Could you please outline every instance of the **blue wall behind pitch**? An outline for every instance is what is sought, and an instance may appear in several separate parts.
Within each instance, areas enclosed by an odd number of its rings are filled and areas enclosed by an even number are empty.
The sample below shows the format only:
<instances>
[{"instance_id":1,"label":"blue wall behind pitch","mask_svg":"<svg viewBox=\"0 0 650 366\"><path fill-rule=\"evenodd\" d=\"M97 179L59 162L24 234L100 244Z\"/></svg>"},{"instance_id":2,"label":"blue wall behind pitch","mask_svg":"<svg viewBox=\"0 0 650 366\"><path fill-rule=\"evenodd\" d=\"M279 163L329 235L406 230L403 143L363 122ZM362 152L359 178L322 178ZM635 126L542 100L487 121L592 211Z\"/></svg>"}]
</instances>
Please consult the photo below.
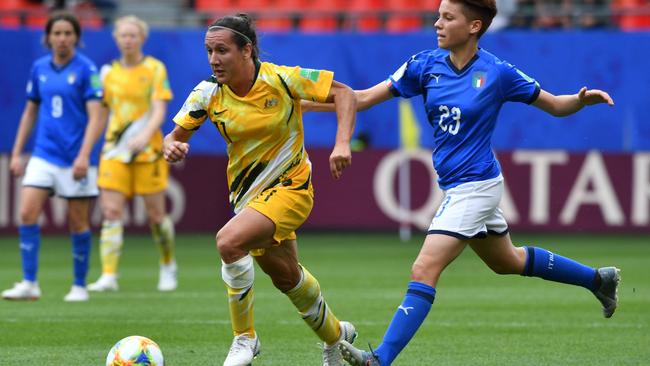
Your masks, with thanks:
<instances>
[{"instance_id":1,"label":"blue wall behind pitch","mask_svg":"<svg viewBox=\"0 0 650 366\"><path fill-rule=\"evenodd\" d=\"M543 89L555 94L576 92L583 85L608 91L616 101L616 107L599 106L586 109L571 117L559 119L549 116L533 107L512 103L504 105L493 141L497 150L530 149L564 149L572 151L583 151L594 149L611 152L650 150L650 119L647 112L650 99L650 33L513 31L486 35L481 43L482 47L517 66L540 82ZM280 64L329 69L335 71L335 78L357 89L371 86L384 79L415 53L435 46L435 34L430 32L403 35L367 34L303 35L299 34L268 34L260 36L262 59ZM24 89L32 61L47 52L41 45L42 32L25 30L0 30L0 47L5 53L0 59L0 106L2 113L0 143L0 152L10 151L25 100ZM153 30L144 51L166 62L175 98L169 106L169 118L163 129L168 132L173 126L171 118L180 107L189 91L201 80L211 75L203 45L203 32L195 30ZM393 148L399 144L397 100L393 100L358 115L358 130L368 133L372 147ZM330 146L334 139L336 124L333 113L313 113L304 115L307 146ZM83 39L85 46L80 50L89 56L100 66L118 55L109 30L84 32ZM215 128L208 124L196 133L191 142L193 153L224 153L225 147ZM422 144L432 148L431 128L424 117L420 97L412 98L422 129Z\"/></svg>"}]
</instances>

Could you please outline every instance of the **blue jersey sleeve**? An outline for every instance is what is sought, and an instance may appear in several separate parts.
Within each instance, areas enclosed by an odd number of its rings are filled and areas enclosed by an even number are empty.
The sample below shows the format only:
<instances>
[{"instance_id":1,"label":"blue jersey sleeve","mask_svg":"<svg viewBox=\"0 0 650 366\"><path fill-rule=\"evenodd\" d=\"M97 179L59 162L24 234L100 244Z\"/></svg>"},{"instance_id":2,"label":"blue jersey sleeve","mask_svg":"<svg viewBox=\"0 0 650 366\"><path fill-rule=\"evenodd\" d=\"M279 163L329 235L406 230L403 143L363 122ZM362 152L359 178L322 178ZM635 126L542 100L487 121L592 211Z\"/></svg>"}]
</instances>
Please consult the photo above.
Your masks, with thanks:
<instances>
[{"instance_id":1,"label":"blue jersey sleeve","mask_svg":"<svg viewBox=\"0 0 650 366\"><path fill-rule=\"evenodd\" d=\"M396 96L400 96L406 98L410 98L422 94L423 90L421 80L421 75L425 61L423 53L421 53L413 56L391 75L387 81L389 84L391 92Z\"/></svg>"},{"instance_id":2,"label":"blue jersey sleeve","mask_svg":"<svg viewBox=\"0 0 650 366\"><path fill-rule=\"evenodd\" d=\"M84 76L82 85L83 91L84 100L102 99L103 95L103 90L98 71L96 66L91 64L86 66L84 70Z\"/></svg>"},{"instance_id":3,"label":"blue jersey sleeve","mask_svg":"<svg viewBox=\"0 0 650 366\"><path fill-rule=\"evenodd\" d=\"M40 103L41 99L38 81L36 66L33 64L30 74L29 79L27 83L26 90L26 95L27 99L32 101L36 103Z\"/></svg>"},{"instance_id":4,"label":"blue jersey sleeve","mask_svg":"<svg viewBox=\"0 0 650 366\"><path fill-rule=\"evenodd\" d=\"M504 62L499 64L500 76L500 87L504 100L508 101L521 102L529 104L533 103L538 97L541 89L538 83L533 79L521 71L511 64Z\"/></svg>"}]
</instances>

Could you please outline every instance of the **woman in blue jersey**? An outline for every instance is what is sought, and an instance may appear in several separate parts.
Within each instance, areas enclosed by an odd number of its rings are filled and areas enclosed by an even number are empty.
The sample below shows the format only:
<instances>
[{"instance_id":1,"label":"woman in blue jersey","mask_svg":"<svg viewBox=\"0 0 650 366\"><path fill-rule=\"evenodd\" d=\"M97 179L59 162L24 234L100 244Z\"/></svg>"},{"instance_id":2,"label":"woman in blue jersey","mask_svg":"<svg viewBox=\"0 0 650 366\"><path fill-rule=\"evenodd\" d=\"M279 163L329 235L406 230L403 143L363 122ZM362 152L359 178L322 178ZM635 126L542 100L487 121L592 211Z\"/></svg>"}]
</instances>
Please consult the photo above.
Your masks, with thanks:
<instances>
[{"instance_id":1,"label":"woman in blue jersey","mask_svg":"<svg viewBox=\"0 0 650 366\"><path fill-rule=\"evenodd\" d=\"M408 98L423 94L427 117L434 130L435 146L433 161L445 196L431 223L422 248L412 267L412 278L403 301L398 308L381 344L372 352L364 352L342 342L344 358L352 365L390 365L416 332L428 313L435 297L438 279L442 271L468 246L497 274L518 274L585 287L601 301L605 317L611 317L617 305L616 291L619 279L619 270L613 267L594 269L540 248L514 246L508 233L508 226L498 205L503 192L503 179L498 161L493 153L490 141L501 106L508 101L528 103L554 116L570 115L589 105L604 103L613 105L612 99L604 91L581 89L577 94L555 96L541 89L538 83L510 64L478 47L478 40L487 29L497 12L495 0L442 0L439 10L440 16L435 24L439 48L415 54L387 80L368 89L356 92L359 109L365 109L396 96ZM329 106L309 105L314 110L326 110Z\"/></svg>"},{"instance_id":2,"label":"woman in blue jersey","mask_svg":"<svg viewBox=\"0 0 650 366\"><path fill-rule=\"evenodd\" d=\"M49 196L55 194L68 201L68 219L72 242L74 282L70 292L64 297L64 301L87 301L86 278L91 240L88 217L91 199L97 196L98 190L96 185L98 149L94 148L103 128L100 116L100 103L102 91L95 63L75 50L80 40L81 29L78 21L71 13L59 12L51 15L46 24L44 41L51 53L36 60L33 65L27 87L27 102L21 118L11 157L10 168L15 176L24 176L22 183L19 233L23 272L23 280L1 294L3 298L9 300L37 300L42 293L37 282L38 256L40 244L40 231L38 219ZM38 125L33 151L25 170L21 156L22 152L36 121Z\"/></svg>"}]
</instances>

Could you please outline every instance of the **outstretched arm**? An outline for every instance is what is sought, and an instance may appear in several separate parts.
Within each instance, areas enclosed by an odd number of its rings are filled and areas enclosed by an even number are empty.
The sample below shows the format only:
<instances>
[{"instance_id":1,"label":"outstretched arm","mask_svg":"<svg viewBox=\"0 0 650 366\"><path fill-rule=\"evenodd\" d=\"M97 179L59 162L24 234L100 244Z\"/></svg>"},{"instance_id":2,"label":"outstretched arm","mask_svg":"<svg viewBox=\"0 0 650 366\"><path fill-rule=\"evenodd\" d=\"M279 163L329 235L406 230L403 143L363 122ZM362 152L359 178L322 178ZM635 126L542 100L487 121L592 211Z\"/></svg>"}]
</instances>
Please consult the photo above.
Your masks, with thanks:
<instances>
[{"instance_id":1,"label":"outstretched arm","mask_svg":"<svg viewBox=\"0 0 650 366\"><path fill-rule=\"evenodd\" d=\"M354 93L357 101L356 110L359 111L364 111L375 105L383 102L392 98L393 96L387 83L385 82L381 82L370 88L362 90L355 90ZM301 103L301 108L303 112L315 111L318 112L328 112L335 111L335 106L331 103L320 103L303 100Z\"/></svg>"},{"instance_id":2,"label":"outstretched arm","mask_svg":"<svg viewBox=\"0 0 650 366\"><path fill-rule=\"evenodd\" d=\"M171 163L182 161L185 158L189 151L189 146L188 142L194 131L184 129L183 127L176 125L174 129L169 134L165 136L163 143L163 153L165 160Z\"/></svg>"},{"instance_id":3,"label":"outstretched arm","mask_svg":"<svg viewBox=\"0 0 650 366\"><path fill-rule=\"evenodd\" d=\"M542 89L537 99L532 105L556 117L562 117L574 114L586 106L603 103L607 103L610 107L614 105L613 99L604 91L596 89L588 89L584 86L577 94L569 95L562 95L556 96Z\"/></svg>"},{"instance_id":4,"label":"outstretched arm","mask_svg":"<svg viewBox=\"0 0 650 366\"><path fill-rule=\"evenodd\" d=\"M350 143L354 128L356 116L356 107L357 103L353 90L346 85L333 80L327 100L328 104L333 102L336 111L338 124L335 145L329 160L330 162L330 170L335 180L340 178L344 169L351 165L351 154Z\"/></svg>"}]
</instances>

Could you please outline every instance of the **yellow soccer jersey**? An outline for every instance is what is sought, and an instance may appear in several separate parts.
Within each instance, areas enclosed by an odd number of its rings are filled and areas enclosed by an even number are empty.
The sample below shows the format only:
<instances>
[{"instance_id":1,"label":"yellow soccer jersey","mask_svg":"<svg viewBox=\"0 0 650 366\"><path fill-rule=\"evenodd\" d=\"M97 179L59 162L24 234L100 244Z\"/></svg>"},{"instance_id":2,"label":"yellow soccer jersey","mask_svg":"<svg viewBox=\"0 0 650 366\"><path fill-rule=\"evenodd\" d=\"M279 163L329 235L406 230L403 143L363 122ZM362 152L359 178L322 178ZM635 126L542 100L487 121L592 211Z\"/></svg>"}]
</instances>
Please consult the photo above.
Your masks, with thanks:
<instances>
[{"instance_id":1,"label":"yellow soccer jersey","mask_svg":"<svg viewBox=\"0 0 650 366\"><path fill-rule=\"evenodd\" d=\"M150 162L160 158L162 149L162 134L159 129L152 137L148 146L135 156L126 151L125 146L127 141L138 133L147 122L151 112L153 100L163 100L168 101L172 99L172 94L167 76L166 68L162 62L150 56L146 56L138 66L125 68L118 59L103 67L101 71L104 90L104 102L110 110L110 115L105 137L105 144L102 151L102 159L116 159L126 162Z\"/></svg>"},{"instance_id":2,"label":"yellow soccer jersey","mask_svg":"<svg viewBox=\"0 0 650 366\"><path fill-rule=\"evenodd\" d=\"M298 179L308 187L311 173L311 165L304 147L304 137L300 103L301 99L324 102L329 94L334 74L330 71L281 66L266 62L257 64L258 72L253 86L246 96L240 98L226 85L219 85L214 77L198 84L188 97L183 106L173 119L175 123L187 130L197 130L207 117L213 122L226 142L229 161L227 171L231 205L237 213L252 199L264 190L281 183L294 185Z\"/></svg>"}]
</instances>

